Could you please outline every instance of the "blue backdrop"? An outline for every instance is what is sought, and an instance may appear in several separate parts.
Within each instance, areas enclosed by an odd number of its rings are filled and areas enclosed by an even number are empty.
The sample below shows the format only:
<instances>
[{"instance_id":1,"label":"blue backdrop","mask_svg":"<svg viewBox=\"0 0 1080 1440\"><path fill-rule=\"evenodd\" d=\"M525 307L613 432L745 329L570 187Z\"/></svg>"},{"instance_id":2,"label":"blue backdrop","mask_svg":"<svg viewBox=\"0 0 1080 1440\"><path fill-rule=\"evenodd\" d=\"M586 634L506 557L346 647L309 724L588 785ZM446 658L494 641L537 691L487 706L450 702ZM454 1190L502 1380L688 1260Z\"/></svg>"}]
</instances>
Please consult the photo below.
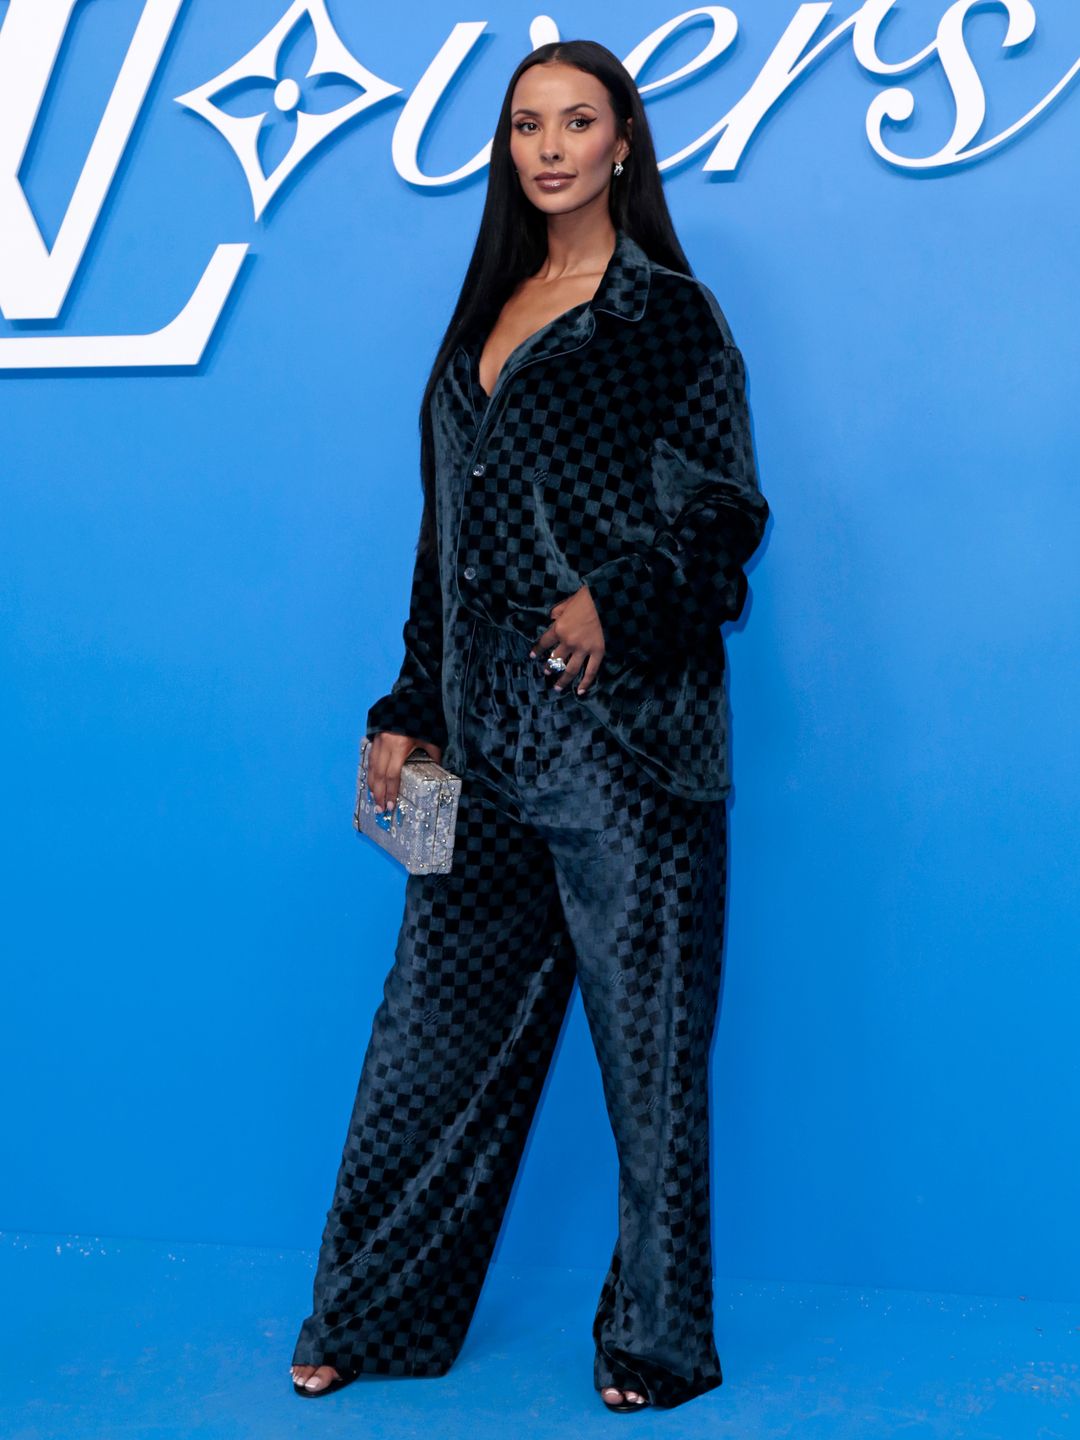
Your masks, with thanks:
<instances>
[{"instance_id":1,"label":"blue backdrop","mask_svg":"<svg viewBox=\"0 0 1080 1440\"><path fill-rule=\"evenodd\" d=\"M425 0L408 11L330 0L328 13L345 47L399 92L345 123L297 166L257 219L239 160L216 127L174 99L225 71L277 23L288 0L187 0L65 305L56 319L0 321L0 337L154 331L180 310L217 243L252 246L200 364L163 369L13 369L0 375L0 742L3 752L3 1228L313 1247L323 1223L372 1016L401 919L404 873L351 830L357 743L368 706L396 674L420 502L416 408L476 234L486 175L427 186L401 177L391 147L395 124L461 15ZM703 170L710 144L664 174L684 249L723 305L747 362L762 486L774 512L744 618L729 631L735 784L724 989L712 1063L716 1267L722 1274L1072 1298L1080 1293L1077 1057L1077 540L1080 96L1072 85L1017 136L974 161L913 173L874 154L864 129L867 109L889 80L867 72L842 38L772 107L733 172ZM616 1161L586 1024L576 994L497 1256L603 1268L614 1238ZM138 0L85 0L77 9L20 175L46 243L52 243L141 9ZM984 139L1011 125L1046 95L1080 55L1080 14L1070 0L1040 0L1035 35L1006 54L1004 5L977 5L963 32L988 94ZM507 74L532 45L529 5L502 4L432 115L418 157L429 176L453 174L488 143ZM741 35L724 58L647 98L660 157L676 155L746 93L798 8L794 0L733 0ZM884 131L899 154L933 154L951 133L955 106L933 56L910 77L915 116ZM552 15L564 35L598 38L623 57L678 8L587 2ZM945 0L904 0L880 29L879 51L897 62L932 42ZM642 87L695 59L710 31L700 19L682 27L638 77ZM279 113L260 143L267 170L288 151L296 119ZM304 29L284 48L282 72L303 81L314 47ZM266 88L236 100L235 114L274 110ZM356 95L345 83L320 95L323 111ZM821 35L855 11L825 15Z\"/></svg>"}]
</instances>

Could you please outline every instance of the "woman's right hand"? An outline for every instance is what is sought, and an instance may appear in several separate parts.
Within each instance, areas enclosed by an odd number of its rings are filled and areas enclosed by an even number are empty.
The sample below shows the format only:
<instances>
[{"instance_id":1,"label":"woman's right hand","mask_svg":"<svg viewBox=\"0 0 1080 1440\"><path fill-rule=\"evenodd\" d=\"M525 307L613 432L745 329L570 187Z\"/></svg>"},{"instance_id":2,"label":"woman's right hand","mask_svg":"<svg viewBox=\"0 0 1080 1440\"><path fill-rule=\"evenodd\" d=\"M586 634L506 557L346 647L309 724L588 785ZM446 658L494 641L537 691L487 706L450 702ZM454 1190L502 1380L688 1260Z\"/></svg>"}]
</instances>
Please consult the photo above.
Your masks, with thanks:
<instances>
[{"instance_id":1,"label":"woman's right hand","mask_svg":"<svg viewBox=\"0 0 1080 1440\"><path fill-rule=\"evenodd\" d=\"M397 802L402 765L415 748L421 748L439 764L443 748L429 741L413 738L391 731L381 731L372 736L367 763L367 784L372 793L377 810L392 811Z\"/></svg>"}]
</instances>

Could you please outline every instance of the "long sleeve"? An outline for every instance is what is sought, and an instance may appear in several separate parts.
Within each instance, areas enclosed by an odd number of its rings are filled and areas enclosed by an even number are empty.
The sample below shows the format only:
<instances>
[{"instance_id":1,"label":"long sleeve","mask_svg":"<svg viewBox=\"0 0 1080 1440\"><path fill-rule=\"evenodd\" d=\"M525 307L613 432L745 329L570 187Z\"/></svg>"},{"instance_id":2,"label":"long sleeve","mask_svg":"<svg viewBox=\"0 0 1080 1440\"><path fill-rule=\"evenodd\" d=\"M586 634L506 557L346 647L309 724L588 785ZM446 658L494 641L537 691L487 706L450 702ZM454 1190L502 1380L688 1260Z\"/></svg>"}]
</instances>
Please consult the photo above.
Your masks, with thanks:
<instances>
[{"instance_id":1,"label":"long sleeve","mask_svg":"<svg viewBox=\"0 0 1080 1440\"><path fill-rule=\"evenodd\" d=\"M366 733L369 738L381 731L393 731L445 747L448 739L442 695L442 641L443 607L437 555L417 553L411 589L409 614L402 631L405 653L400 672L389 693L376 701L368 711Z\"/></svg>"},{"instance_id":2,"label":"long sleeve","mask_svg":"<svg viewBox=\"0 0 1080 1440\"><path fill-rule=\"evenodd\" d=\"M659 408L661 417L650 450L651 473L658 505L667 522L656 531L652 544L614 557L581 578L589 589L603 629L606 655L615 660L655 660L670 652L715 646L721 624L741 614L748 588L744 567L762 539L769 512L757 478L746 393L746 366L711 293L702 286L710 304L703 345L697 346L691 336L689 361L676 365L671 385Z\"/></svg>"}]
</instances>

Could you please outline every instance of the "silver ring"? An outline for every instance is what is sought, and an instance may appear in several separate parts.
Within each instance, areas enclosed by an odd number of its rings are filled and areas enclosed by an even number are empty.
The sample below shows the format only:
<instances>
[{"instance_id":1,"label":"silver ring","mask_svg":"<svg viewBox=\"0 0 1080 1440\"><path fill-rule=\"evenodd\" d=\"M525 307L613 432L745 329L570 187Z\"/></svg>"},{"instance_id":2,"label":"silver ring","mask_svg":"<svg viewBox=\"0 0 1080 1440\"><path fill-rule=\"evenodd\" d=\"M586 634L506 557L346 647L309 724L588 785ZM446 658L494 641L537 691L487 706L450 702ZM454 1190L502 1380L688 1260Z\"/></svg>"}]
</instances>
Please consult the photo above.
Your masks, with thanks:
<instances>
[{"instance_id":1,"label":"silver ring","mask_svg":"<svg viewBox=\"0 0 1080 1440\"><path fill-rule=\"evenodd\" d=\"M552 672L561 672L566 669L567 661L561 657L549 656L545 662L545 667Z\"/></svg>"}]
</instances>

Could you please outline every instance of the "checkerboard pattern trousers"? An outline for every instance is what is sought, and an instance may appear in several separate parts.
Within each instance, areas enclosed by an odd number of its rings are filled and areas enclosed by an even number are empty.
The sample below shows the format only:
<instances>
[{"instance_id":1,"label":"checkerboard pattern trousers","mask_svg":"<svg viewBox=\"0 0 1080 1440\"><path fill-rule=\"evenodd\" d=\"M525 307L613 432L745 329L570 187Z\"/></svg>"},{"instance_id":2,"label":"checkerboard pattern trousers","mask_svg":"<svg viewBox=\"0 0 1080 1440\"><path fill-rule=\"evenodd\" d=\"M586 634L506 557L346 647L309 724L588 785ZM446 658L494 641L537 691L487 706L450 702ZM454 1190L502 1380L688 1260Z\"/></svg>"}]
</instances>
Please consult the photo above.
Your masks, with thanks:
<instances>
[{"instance_id":1,"label":"checkerboard pattern trousers","mask_svg":"<svg viewBox=\"0 0 1080 1440\"><path fill-rule=\"evenodd\" d=\"M707 1061L717 1005L726 881L725 804L674 798L638 769L568 689L558 694L522 635L484 624L479 629L471 664L467 754L451 873L407 877L403 921L366 1052L314 1280L314 1309L300 1329L292 1361L390 1377L444 1375L461 1348L483 1283L536 1106L577 976L619 1160L617 1237L593 1321L595 1387L635 1388L658 1407L674 1407L723 1382L713 1331Z\"/></svg>"}]
</instances>

